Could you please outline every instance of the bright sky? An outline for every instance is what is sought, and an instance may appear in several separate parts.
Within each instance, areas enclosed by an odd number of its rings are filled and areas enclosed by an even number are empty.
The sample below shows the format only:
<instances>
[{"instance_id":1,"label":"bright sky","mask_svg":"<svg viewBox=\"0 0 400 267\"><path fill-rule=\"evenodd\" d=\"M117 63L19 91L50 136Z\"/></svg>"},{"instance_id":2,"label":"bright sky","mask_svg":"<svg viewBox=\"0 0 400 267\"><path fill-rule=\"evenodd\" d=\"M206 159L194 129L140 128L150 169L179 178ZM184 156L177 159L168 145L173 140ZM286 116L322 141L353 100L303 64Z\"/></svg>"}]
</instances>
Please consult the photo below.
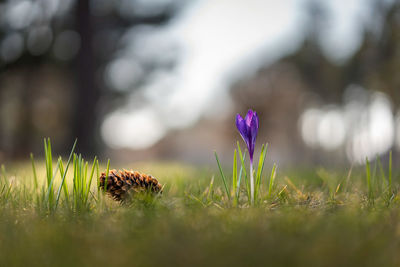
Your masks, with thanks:
<instances>
[{"instance_id":1,"label":"bright sky","mask_svg":"<svg viewBox=\"0 0 400 267\"><path fill-rule=\"evenodd\" d=\"M176 68L156 72L150 82L141 90L132 94L132 103L110 114L106 117L102 126L102 136L109 147L120 148L144 149L156 143L171 129L187 127L193 124L202 116L220 112L229 105L228 89L231 83L237 80L242 76L251 74L261 66L275 61L294 50L299 46L304 38L307 16L305 9L306 0L199 0L194 2L186 10L169 24L160 29L142 29L151 32L141 43L139 38L135 38L134 46L127 46L126 53L121 53L109 67L108 76L111 85L120 90L127 90L134 81L135 73L142 71L136 58L149 54L156 58L162 58L166 55L156 51L171 50L165 40L169 40L183 50ZM364 21L370 13L366 8L363 0L324 0L331 11L331 20L327 25L322 44L326 52L334 60L340 61L349 56L358 46L361 40L360 22ZM113 125L133 125L123 131L114 131ZM142 105L132 105L140 98ZM127 54L137 55L130 59Z\"/></svg>"}]
</instances>

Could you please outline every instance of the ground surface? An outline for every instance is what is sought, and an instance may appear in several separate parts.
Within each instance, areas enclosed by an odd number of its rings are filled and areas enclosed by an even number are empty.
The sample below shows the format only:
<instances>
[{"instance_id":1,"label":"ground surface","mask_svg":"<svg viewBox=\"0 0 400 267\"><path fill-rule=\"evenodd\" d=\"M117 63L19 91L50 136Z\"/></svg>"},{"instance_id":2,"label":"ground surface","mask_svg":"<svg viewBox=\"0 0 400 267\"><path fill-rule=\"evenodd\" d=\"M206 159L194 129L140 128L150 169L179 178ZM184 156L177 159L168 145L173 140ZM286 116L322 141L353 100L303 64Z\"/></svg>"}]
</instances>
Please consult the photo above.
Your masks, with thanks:
<instances>
[{"instance_id":1,"label":"ground surface","mask_svg":"<svg viewBox=\"0 0 400 267\"><path fill-rule=\"evenodd\" d=\"M365 182L366 176L364 169L357 170L329 171L322 169L287 171L278 172L273 192L270 196L266 193L269 176L263 177L262 193L257 207L248 207L244 191L237 207L227 200L218 171L197 169L177 164L158 163L132 166L142 171L152 173L165 187L161 197L136 196L133 200L121 205L97 192L96 186L92 185L87 203L83 208L67 202L62 195L59 206L55 209L46 205L46 189L34 189L31 167L28 163L7 166L1 177L3 185L0 189L0 266L400 266L400 205L397 193L397 179L394 171L392 193L388 192L386 177L378 171L373 172L370 192ZM36 163L39 185L45 183L43 163ZM70 175L66 177L70 186L69 194L73 195ZM215 174L215 182L210 191L210 179ZM55 184L60 184L61 177L57 177Z\"/></svg>"}]
</instances>

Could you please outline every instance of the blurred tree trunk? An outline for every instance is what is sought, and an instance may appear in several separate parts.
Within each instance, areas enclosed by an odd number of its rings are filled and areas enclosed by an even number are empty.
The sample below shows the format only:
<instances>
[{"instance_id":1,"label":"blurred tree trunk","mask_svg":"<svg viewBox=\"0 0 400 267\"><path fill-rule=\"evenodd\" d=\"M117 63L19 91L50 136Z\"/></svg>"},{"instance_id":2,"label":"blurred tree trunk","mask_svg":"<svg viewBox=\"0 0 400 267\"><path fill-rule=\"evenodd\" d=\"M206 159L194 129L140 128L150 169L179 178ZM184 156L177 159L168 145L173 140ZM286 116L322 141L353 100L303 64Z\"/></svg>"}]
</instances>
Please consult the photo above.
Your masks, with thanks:
<instances>
[{"instance_id":1,"label":"blurred tree trunk","mask_svg":"<svg viewBox=\"0 0 400 267\"><path fill-rule=\"evenodd\" d=\"M75 95L75 115L73 119L74 126L73 131L73 135L78 138L78 148L82 153L91 154L96 153L96 139L97 126L96 105L99 95L98 88L95 81L95 59L92 46L93 38L93 32L90 13L89 0L78 0L76 6L76 20L77 30L81 38L81 45L77 60L77 83Z\"/></svg>"}]
</instances>

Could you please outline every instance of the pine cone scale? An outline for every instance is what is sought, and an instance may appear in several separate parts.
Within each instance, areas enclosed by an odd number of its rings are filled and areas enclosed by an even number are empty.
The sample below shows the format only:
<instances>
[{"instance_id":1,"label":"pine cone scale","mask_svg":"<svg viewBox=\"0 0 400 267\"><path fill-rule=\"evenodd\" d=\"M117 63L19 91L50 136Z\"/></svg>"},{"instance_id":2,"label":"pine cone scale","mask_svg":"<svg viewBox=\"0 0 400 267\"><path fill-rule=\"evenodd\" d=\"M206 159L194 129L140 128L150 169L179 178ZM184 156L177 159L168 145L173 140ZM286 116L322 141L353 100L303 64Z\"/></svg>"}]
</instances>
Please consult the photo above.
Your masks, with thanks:
<instances>
[{"instance_id":1,"label":"pine cone scale","mask_svg":"<svg viewBox=\"0 0 400 267\"><path fill-rule=\"evenodd\" d=\"M142 174L136 171L135 172L131 171L124 170L122 171L110 170L107 178L105 173L102 173L99 179L99 188L105 189L105 182L107 179L107 193L114 199L119 201L123 201L130 192L143 192L145 191L154 193L158 193L162 191L162 186L154 177L150 175Z\"/></svg>"}]
</instances>

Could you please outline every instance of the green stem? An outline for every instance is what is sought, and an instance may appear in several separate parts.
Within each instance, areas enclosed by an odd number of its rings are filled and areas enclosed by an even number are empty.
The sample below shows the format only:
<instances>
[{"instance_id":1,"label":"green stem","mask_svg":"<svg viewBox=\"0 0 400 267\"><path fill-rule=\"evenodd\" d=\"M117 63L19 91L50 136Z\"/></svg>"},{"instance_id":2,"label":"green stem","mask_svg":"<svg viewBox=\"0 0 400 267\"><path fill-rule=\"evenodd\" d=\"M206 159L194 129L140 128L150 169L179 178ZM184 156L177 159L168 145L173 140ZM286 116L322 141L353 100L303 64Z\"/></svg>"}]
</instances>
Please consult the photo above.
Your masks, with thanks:
<instances>
[{"instance_id":1,"label":"green stem","mask_svg":"<svg viewBox=\"0 0 400 267\"><path fill-rule=\"evenodd\" d=\"M254 180L253 167L253 163L251 159L250 161L250 183L251 199L251 205L255 204L254 203Z\"/></svg>"}]
</instances>

